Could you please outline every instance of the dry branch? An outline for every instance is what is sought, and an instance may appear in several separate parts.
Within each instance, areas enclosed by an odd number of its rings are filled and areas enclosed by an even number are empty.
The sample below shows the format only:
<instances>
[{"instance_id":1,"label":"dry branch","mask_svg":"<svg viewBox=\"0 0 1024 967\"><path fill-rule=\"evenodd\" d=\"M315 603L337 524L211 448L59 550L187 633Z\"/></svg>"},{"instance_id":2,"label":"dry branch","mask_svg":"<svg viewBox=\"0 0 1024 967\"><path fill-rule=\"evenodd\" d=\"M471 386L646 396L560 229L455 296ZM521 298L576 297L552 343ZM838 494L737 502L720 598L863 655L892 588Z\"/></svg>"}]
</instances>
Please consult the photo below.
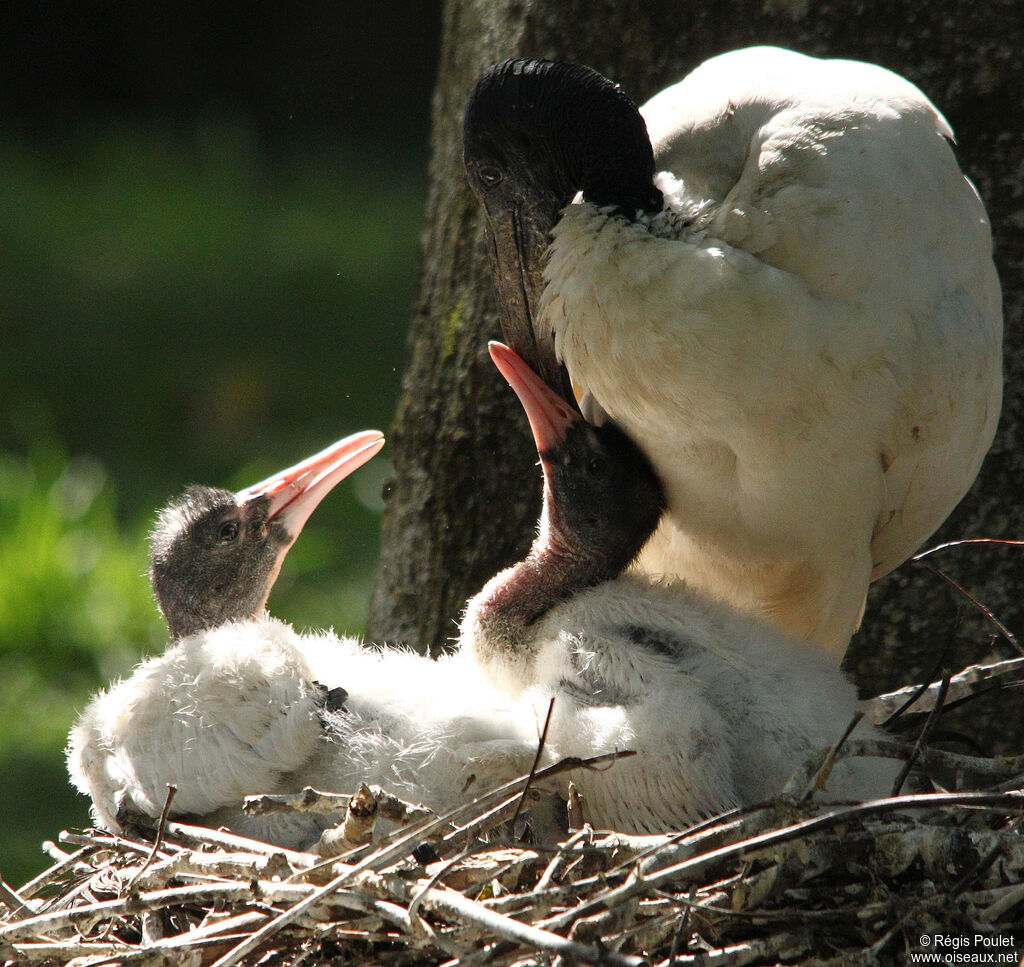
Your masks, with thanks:
<instances>
[{"instance_id":1,"label":"dry branch","mask_svg":"<svg viewBox=\"0 0 1024 967\"><path fill-rule=\"evenodd\" d=\"M969 666L950 678L946 698L947 702L957 701L978 693L989 683L995 682L1001 687L1003 678L1015 674L1024 674L1024 656L992 663ZM908 686L873 698L869 704L873 721L878 724L888 720L917 690L922 692L907 711L913 713L930 712L935 706L942 684L941 682L932 682L922 689L921 685Z\"/></svg>"},{"instance_id":2,"label":"dry branch","mask_svg":"<svg viewBox=\"0 0 1024 967\"><path fill-rule=\"evenodd\" d=\"M268 794L246 797L242 808L247 815L258 816L283 812L303 812L323 815L340 814L346 810L352 797L348 795L320 791L308 786L298 793L280 794ZM434 812L420 805L409 803L389 793L377 785L367 785L377 803L378 815L388 821L404 825L435 817Z\"/></svg>"}]
</instances>

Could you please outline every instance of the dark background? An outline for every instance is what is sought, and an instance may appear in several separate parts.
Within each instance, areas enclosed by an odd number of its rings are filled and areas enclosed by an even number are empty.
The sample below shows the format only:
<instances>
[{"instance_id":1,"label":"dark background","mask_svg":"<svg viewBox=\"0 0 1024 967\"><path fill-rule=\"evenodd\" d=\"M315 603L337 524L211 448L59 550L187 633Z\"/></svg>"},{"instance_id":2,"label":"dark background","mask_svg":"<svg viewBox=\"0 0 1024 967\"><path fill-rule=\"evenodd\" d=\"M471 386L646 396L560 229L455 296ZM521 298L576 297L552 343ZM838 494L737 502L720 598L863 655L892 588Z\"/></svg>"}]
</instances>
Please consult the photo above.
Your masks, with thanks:
<instances>
[{"instance_id":1,"label":"dark background","mask_svg":"<svg viewBox=\"0 0 1024 967\"><path fill-rule=\"evenodd\" d=\"M86 802L67 783L61 751L68 728L91 692L165 644L145 578L145 534L154 510L190 481L241 487L360 428L389 429L404 363L425 192L430 100L438 56L440 4L408 0L375 7L351 3L179 5L114 2L0 5L0 572L0 875L16 886L45 866L38 844L64 827L88 824ZM300 626L323 625L357 633L365 617L377 545L380 482L386 474L386 451L327 499L290 555L270 606Z\"/></svg>"}]
</instances>

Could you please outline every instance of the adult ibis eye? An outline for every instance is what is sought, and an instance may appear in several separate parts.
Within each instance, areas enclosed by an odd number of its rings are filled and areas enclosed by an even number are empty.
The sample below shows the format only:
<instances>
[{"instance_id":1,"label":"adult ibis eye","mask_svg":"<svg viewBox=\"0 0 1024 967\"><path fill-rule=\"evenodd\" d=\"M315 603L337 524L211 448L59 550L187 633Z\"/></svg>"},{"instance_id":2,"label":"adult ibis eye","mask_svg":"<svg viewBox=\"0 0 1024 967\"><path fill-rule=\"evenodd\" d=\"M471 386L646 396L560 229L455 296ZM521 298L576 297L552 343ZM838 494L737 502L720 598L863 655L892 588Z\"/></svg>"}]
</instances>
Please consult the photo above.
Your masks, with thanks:
<instances>
[{"instance_id":1,"label":"adult ibis eye","mask_svg":"<svg viewBox=\"0 0 1024 967\"><path fill-rule=\"evenodd\" d=\"M478 176L483 185L488 188L494 187L503 180L503 171L498 167L494 165L483 165L478 168Z\"/></svg>"},{"instance_id":2,"label":"adult ibis eye","mask_svg":"<svg viewBox=\"0 0 1024 967\"><path fill-rule=\"evenodd\" d=\"M239 526L237 521L227 521L221 525L218 534L220 542L224 544L233 542L237 538L239 531Z\"/></svg>"}]
</instances>

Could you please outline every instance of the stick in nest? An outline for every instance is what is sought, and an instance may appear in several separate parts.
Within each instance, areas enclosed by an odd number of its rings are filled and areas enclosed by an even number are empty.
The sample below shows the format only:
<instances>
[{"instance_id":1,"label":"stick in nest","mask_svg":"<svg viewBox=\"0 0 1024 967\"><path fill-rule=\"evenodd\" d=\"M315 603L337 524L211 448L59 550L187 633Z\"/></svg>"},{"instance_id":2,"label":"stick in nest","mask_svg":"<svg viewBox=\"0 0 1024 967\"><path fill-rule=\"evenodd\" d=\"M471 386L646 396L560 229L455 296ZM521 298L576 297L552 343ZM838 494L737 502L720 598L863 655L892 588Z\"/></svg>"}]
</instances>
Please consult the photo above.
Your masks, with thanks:
<instances>
[{"instance_id":1,"label":"stick in nest","mask_svg":"<svg viewBox=\"0 0 1024 967\"><path fill-rule=\"evenodd\" d=\"M539 738L537 750L519 801L512 816L511 823L513 828L524 804L538 767L544 749L555 702L556 697L552 696L549 703L543 727Z\"/></svg>"},{"instance_id":2,"label":"stick in nest","mask_svg":"<svg viewBox=\"0 0 1024 967\"><path fill-rule=\"evenodd\" d=\"M913 563L917 563L928 569L969 602L993 625L1018 654L1024 655L1024 650L1013 633L1002 623L985 604L927 558L940 551L956 546L979 543L992 544L1004 544L1024 546L1024 542L992 539L972 539L946 543L919 553L910 559Z\"/></svg>"},{"instance_id":3,"label":"stick in nest","mask_svg":"<svg viewBox=\"0 0 1024 967\"><path fill-rule=\"evenodd\" d=\"M347 794L324 792L308 786L298 793L268 794L247 796L243 803L243 811L249 816L259 816L284 812L301 812L322 815L328 815L345 811L348 807L351 796ZM436 817L436 812L421 805L408 802L371 783L368 787L377 803L379 817L400 825L405 825Z\"/></svg>"},{"instance_id":4,"label":"stick in nest","mask_svg":"<svg viewBox=\"0 0 1024 967\"><path fill-rule=\"evenodd\" d=\"M893 786L892 793L893 797L899 795L912 768L926 748L931 734L941 714L949 688L951 676L947 671L943 676L940 688L934 706L929 714L925 724L910 754L904 762Z\"/></svg>"},{"instance_id":5,"label":"stick in nest","mask_svg":"<svg viewBox=\"0 0 1024 967\"><path fill-rule=\"evenodd\" d=\"M365 783L361 783L356 793L350 797L343 822L338 826L325 831L312 851L322 857L338 856L352 849L366 845L372 841L378 810L377 800L370 788Z\"/></svg>"},{"instance_id":6,"label":"stick in nest","mask_svg":"<svg viewBox=\"0 0 1024 967\"><path fill-rule=\"evenodd\" d=\"M159 820L156 834L151 851L142 865L132 878L127 885L127 890L131 890L141 874L152 864L164 839L165 828L171 803L177 791L177 787L173 784L168 783L166 796Z\"/></svg>"},{"instance_id":7,"label":"stick in nest","mask_svg":"<svg viewBox=\"0 0 1024 967\"><path fill-rule=\"evenodd\" d=\"M566 806L569 832L573 833L582 830L585 823L583 807L584 798L575 783L570 780L568 787L567 801Z\"/></svg>"}]
</instances>

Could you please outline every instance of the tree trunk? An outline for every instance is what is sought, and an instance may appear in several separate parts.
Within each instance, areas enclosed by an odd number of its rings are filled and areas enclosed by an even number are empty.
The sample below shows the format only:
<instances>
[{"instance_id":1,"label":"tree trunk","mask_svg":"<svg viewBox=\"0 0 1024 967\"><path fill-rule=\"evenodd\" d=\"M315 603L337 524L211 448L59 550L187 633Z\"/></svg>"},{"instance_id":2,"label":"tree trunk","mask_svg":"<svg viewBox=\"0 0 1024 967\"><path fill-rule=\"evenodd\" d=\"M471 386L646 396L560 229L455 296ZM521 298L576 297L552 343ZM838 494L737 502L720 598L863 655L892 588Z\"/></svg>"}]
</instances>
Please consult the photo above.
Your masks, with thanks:
<instances>
[{"instance_id":1,"label":"tree trunk","mask_svg":"<svg viewBox=\"0 0 1024 967\"><path fill-rule=\"evenodd\" d=\"M1021 270L1024 259L1024 148L1018 53L1024 43L1024 21L1015 0L980 5L964 0L935 4L920 0L904 5L842 0L747 0L727 6L662 0L637 3L585 0L448 0L444 13L442 57L434 102L431 185L423 244L420 296L411 327L412 356L390 441L395 470L384 521L381 556L369 626L369 637L434 648L453 636L461 606L494 572L520 557L532 538L541 495L536 457L521 410L487 358L486 342L500 333L478 206L466 183L461 162L461 117L478 72L494 61L518 54L585 62L619 82L638 104L716 52L759 43L773 43L812 54L869 60L895 70L919 85L951 122L959 137L958 156L989 207L1005 296L1007 389L1002 422L994 447L973 490L933 542L971 536L1024 538L1024 512L1019 494L1024 449L1018 443L1022 417ZM908 564L873 588L863 628L855 639L849 658L862 687L875 690L904 683L929 668L950 634L952 608L945 584L921 567ZM1024 631L1021 588L1024 554L1020 548L972 547L947 552L934 560L957 577L1011 627ZM978 662L990 650L991 628L972 616L960 630L947 664Z\"/></svg>"}]
</instances>

